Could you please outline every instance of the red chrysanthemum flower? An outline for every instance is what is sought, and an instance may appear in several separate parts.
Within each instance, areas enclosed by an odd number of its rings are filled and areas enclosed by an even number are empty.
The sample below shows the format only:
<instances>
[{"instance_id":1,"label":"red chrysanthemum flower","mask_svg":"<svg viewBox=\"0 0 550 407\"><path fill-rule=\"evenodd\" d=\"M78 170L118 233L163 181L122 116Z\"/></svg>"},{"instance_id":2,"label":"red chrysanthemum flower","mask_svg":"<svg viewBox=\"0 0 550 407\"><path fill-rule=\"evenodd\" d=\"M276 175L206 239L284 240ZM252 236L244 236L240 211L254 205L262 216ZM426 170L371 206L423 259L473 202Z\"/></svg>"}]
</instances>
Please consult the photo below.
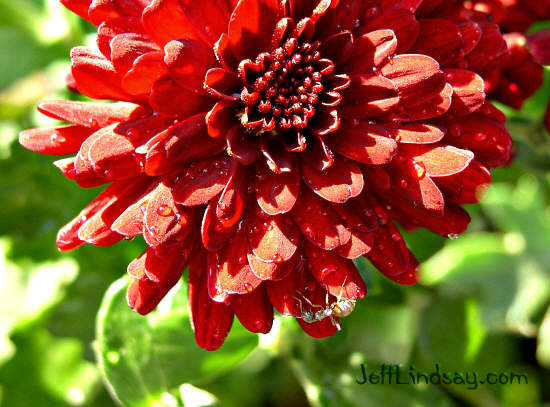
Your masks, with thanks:
<instances>
[{"instance_id":1,"label":"red chrysanthemum flower","mask_svg":"<svg viewBox=\"0 0 550 407\"><path fill-rule=\"evenodd\" d=\"M505 33L503 37L507 43L509 52L507 56L503 54L501 63L489 67L485 67L481 70L472 69L484 78L488 97L506 104L516 109L520 109L525 101L539 89L543 82L543 65L549 64L550 58L550 49L549 30L544 30L533 34L525 35L526 30L535 22L550 19L550 1L546 0L537 1L527 0L453 0L449 1L431 0L423 2L419 9L420 13L427 10L433 15L457 21L466 21L484 26L498 26Z\"/></svg>"},{"instance_id":2,"label":"red chrysanthemum flower","mask_svg":"<svg viewBox=\"0 0 550 407\"><path fill-rule=\"evenodd\" d=\"M85 188L111 183L89 206L59 232L57 242L61 250L71 250L85 243L103 246L142 234L148 249L127 267L133 281L128 290L129 305L140 314L151 312L189 266L189 302L197 344L212 351L223 343L235 315L250 332L269 332L274 310L296 317L304 330L315 338L335 334L338 315L344 315L367 290L352 260L365 255L385 276L401 284L415 284L417 263L394 223L410 228L425 227L445 237L463 232L471 219L460 205L478 202L491 181L488 169L508 163L512 143L504 126L505 116L485 100L484 81L477 73L499 66L508 49L496 25L432 17L418 9L421 0L203 0L62 0L67 7L98 26L97 51L81 47L73 48L70 87L91 98L117 100L115 104L61 101L42 103L38 110L49 116L72 123L61 128L24 130L19 140L26 148L47 154L77 154L56 162L63 174ZM315 318L316 304L328 311Z\"/></svg>"}]
</instances>

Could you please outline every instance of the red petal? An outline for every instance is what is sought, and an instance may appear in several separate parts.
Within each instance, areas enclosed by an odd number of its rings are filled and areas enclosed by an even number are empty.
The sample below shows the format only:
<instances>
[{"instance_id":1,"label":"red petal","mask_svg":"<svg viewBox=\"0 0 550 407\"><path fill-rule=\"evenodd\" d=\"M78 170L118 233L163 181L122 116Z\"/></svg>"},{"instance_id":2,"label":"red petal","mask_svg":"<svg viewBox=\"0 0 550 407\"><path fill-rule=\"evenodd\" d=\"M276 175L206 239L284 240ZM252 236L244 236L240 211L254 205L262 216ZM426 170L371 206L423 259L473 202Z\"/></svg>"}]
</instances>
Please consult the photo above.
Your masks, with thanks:
<instances>
[{"instance_id":1,"label":"red petal","mask_svg":"<svg viewBox=\"0 0 550 407\"><path fill-rule=\"evenodd\" d=\"M19 141L22 146L30 150L44 154L59 155L75 154L79 150L80 146L85 139L92 134L92 130L79 126L66 126L68 127L50 128L42 128L30 129L22 131L19 136Z\"/></svg>"},{"instance_id":2,"label":"red petal","mask_svg":"<svg viewBox=\"0 0 550 407\"><path fill-rule=\"evenodd\" d=\"M392 30L376 30L365 34L355 39L353 52L351 56L342 71L351 74L368 74L372 72L374 68L386 62L388 58L394 54L397 47L397 38Z\"/></svg>"},{"instance_id":3,"label":"red petal","mask_svg":"<svg viewBox=\"0 0 550 407\"><path fill-rule=\"evenodd\" d=\"M248 187L249 183L248 168L243 166L238 166L227 183L218 201L216 209L216 214L219 219L225 226L237 224L241 218L248 198Z\"/></svg>"},{"instance_id":4,"label":"red petal","mask_svg":"<svg viewBox=\"0 0 550 407\"><path fill-rule=\"evenodd\" d=\"M339 256L344 257L348 259L355 259L369 252L373 248L374 244L374 233L370 232L364 232L351 228L351 237L349 241L345 245L338 247L335 251Z\"/></svg>"},{"instance_id":5,"label":"red petal","mask_svg":"<svg viewBox=\"0 0 550 407\"><path fill-rule=\"evenodd\" d=\"M247 237L243 228L233 236L223 249L218 252L208 252L208 260L209 292L211 297L215 299L221 294L245 294L251 292L261 284L262 280L256 277L249 266L247 257L248 245Z\"/></svg>"},{"instance_id":6,"label":"red petal","mask_svg":"<svg viewBox=\"0 0 550 407\"><path fill-rule=\"evenodd\" d=\"M415 123L400 124L397 128L391 130L396 141L405 144L431 144L436 143L445 137L445 129L441 127L426 123L417 122Z\"/></svg>"},{"instance_id":7,"label":"red petal","mask_svg":"<svg viewBox=\"0 0 550 407\"><path fill-rule=\"evenodd\" d=\"M249 264L254 274L259 278L263 280L267 280L276 281L284 278L291 273L297 271L296 269L299 264L300 255L296 254L288 261L278 263L272 262L265 262L260 259L249 250L247 256Z\"/></svg>"},{"instance_id":8,"label":"red petal","mask_svg":"<svg viewBox=\"0 0 550 407\"><path fill-rule=\"evenodd\" d=\"M257 138L251 136L241 124L237 124L230 129L226 136L227 144L227 153L233 157L239 160L241 164L246 165L251 164L258 159L260 155L260 151Z\"/></svg>"},{"instance_id":9,"label":"red petal","mask_svg":"<svg viewBox=\"0 0 550 407\"><path fill-rule=\"evenodd\" d=\"M382 67L381 72L387 78L392 80L398 90L401 103L416 106L440 93L445 88L445 75L439 69L439 65L436 60L424 55L414 55L399 55L390 60L387 64Z\"/></svg>"},{"instance_id":10,"label":"red petal","mask_svg":"<svg viewBox=\"0 0 550 407\"><path fill-rule=\"evenodd\" d=\"M76 172L74 163L75 159L74 157L70 157L72 158L61 159L54 162L53 163L62 173L64 176L71 180L75 180L77 175Z\"/></svg>"},{"instance_id":11,"label":"red petal","mask_svg":"<svg viewBox=\"0 0 550 407\"><path fill-rule=\"evenodd\" d=\"M76 83L77 88L79 92L91 98L98 99L108 99L126 101L131 101L133 98L122 90L120 83L122 79L121 73L116 72L111 62L98 53L84 47L76 47L71 50L71 71Z\"/></svg>"},{"instance_id":12,"label":"red petal","mask_svg":"<svg viewBox=\"0 0 550 407\"><path fill-rule=\"evenodd\" d=\"M395 8L386 11L372 19L368 20L357 29L357 35L361 35L382 28L392 30L397 38L397 46L396 53L402 53L410 49L417 39L420 29L419 24L416 20L413 13L407 9L402 9Z\"/></svg>"},{"instance_id":13,"label":"red petal","mask_svg":"<svg viewBox=\"0 0 550 407\"><path fill-rule=\"evenodd\" d=\"M466 211L459 206L451 203L446 203L444 209L443 214L436 214L418 207L414 207L390 193L382 194L385 201L391 205L392 209L390 211L399 222L405 227L409 229L414 229L419 226L426 228L442 236L446 237L450 234L460 234L466 230L470 221L470 217Z\"/></svg>"},{"instance_id":14,"label":"red petal","mask_svg":"<svg viewBox=\"0 0 550 407\"><path fill-rule=\"evenodd\" d=\"M221 68L212 68L208 70L204 79L204 87L208 93L216 97L231 101L239 100L242 88L242 84L236 75Z\"/></svg>"},{"instance_id":15,"label":"red petal","mask_svg":"<svg viewBox=\"0 0 550 407\"><path fill-rule=\"evenodd\" d=\"M539 63L543 65L550 65L550 29L544 29L531 34L527 35L526 39L531 52L533 56L537 61Z\"/></svg>"},{"instance_id":16,"label":"red petal","mask_svg":"<svg viewBox=\"0 0 550 407\"><path fill-rule=\"evenodd\" d=\"M90 244L101 246L109 246L123 239L121 235L111 230L111 226L127 207L138 199L142 193L144 188L147 188L150 181L146 179L139 179L131 183L123 182L127 185L120 190L94 214L86 220L78 230L78 238Z\"/></svg>"},{"instance_id":17,"label":"red petal","mask_svg":"<svg viewBox=\"0 0 550 407\"><path fill-rule=\"evenodd\" d=\"M56 119L73 123L82 126L95 129L101 128L117 122L125 121L134 118L141 117L149 113L149 110L134 104L121 102L112 104L91 102L63 101L50 101L38 104L38 110L45 115Z\"/></svg>"},{"instance_id":18,"label":"red petal","mask_svg":"<svg viewBox=\"0 0 550 407\"><path fill-rule=\"evenodd\" d=\"M296 253L299 236L299 232L295 225L287 215L271 216L265 214L258 208L252 214L248 215L246 228L248 237L248 241L253 254L261 261L278 263L287 261Z\"/></svg>"},{"instance_id":19,"label":"red petal","mask_svg":"<svg viewBox=\"0 0 550 407\"><path fill-rule=\"evenodd\" d=\"M217 59L222 67L228 71L235 72L237 67L238 63L235 58L231 49L228 36L223 32L213 48L215 54Z\"/></svg>"},{"instance_id":20,"label":"red petal","mask_svg":"<svg viewBox=\"0 0 550 407\"><path fill-rule=\"evenodd\" d=\"M144 34L143 30L141 26L141 22L139 18L131 17L115 17L117 18L112 18L104 22L98 27L96 41L98 48L105 57L110 58L111 56L111 49L110 42L116 35L126 33L133 33Z\"/></svg>"},{"instance_id":21,"label":"red petal","mask_svg":"<svg viewBox=\"0 0 550 407\"><path fill-rule=\"evenodd\" d=\"M122 86L125 91L133 95L146 95L150 93L155 81L163 76L168 72L163 61L161 52L156 51L154 52L150 52L140 56L133 61L133 65L124 76L122 80Z\"/></svg>"},{"instance_id":22,"label":"red petal","mask_svg":"<svg viewBox=\"0 0 550 407\"><path fill-rule=\"evenodd\" d=\"M181 241L190 233L194 230L198 220L198 211L193 208L186 208L180 209L177 207L169 187L161 182L154 191L150 194L143 221L144 225L143 232L144 239L150 247L155 247Z\"/></svg>"},{"instance_id":23,"label":"red petal","mask_svg":"<svg viewBox=\"0 0 550 407\"><path fill-rule=\"evenodd\" d=\"M393 110L398 106L400 100L397 89L392 81L382 76L368 74L352 75L350 87L343 91L343 106L339 107L339 113L344 117L352 119L369 118L387 114Z\"/></svg>"},{"instance_id":24,"label":"red petal","mask_svg":"<svg viewBox=\"0 0 550 407\"><path fill-rule=\"evenodd\" d=\"M239 61L248 58L255 58L260 52L267 51L273 30L277 22L281 16L281 9L280 2L276 0L240 0L234 10L229 22L228 31L229 42L235 56Z\"/></svg>"},{"instance_id":25,"label":"red petal","mask_svg":"<svg viewBox=\"0 0 550 407\"><path fill-rule=\"evenodd\" d=\"M113 183L103 191L89 204L69 223L59 230L57 237L56 244L61 251L66 251L71 250L80 246L84 243L78 236L78 229L90 218L111 202L123 191L124 191L128 183L124 182L120 182L118 183Z\"/></svg>"},{"instance_id":26,"label":"red petal","mask_svg":"<svg viewBox=\"0 0 550 407\"><path fill-rule=\"evenodd\" d=\"M450 125L449 142L458 147L467 149L471 151L475 154L476 159L489 168L493 168L507 164L510 159L511 150L513 145L511 138L503 123L482 116L478 114L468 116L468 120L464 120Z\"/></svg>"},{"instance_id":27,"label":"red petal","mask_svg":"<svg viewBox=\"0 0 550 407\"><path fill-rule=\"evenodd\" d=\"M302 178L306 184L317 194L326 200L337 203L343 203L352 198L360 194L363 189L363 177L360 168L353 162L342 157L338 157L330 168L323 171L318 171L310 167L306 162L302 162Z\"/></svg>"},{"instance_id":28,"label":"red petal","mask_svg":"<svg viewBox=\"0 0 550 407\"><path fill-rule=\"evenodd\" d=\"M217 39L221 33L227 29L227 23L231 7L228 1L205 0L200 2L193 0L154 0L145 10L142 18L144 27L150 35L159 45L163 45L172 40L181 38L204 41L207 45L212 45Z\"/></svg>"},{"instance_id":29,"label":"red petal","mask_svg":"<svg viewBox=\"0 0 550 407\"><path fill-rule=\"evenodd\" d=\"M155 190L159 182L155 182L148 188L136 202L132 204L115 220L111 226L112 230L125 236L135 236L143 233L143 222L144 216L150 196L150 193Z\"/></svg>"},{"instance_id":30,"label":"red petal","mask_svg":"<svg viewBox=\"0 0 550 407\"><path fill-rule=\"evenodd\" d=\"M164 46L164 61L170 72L171 77L181 86L189 90L199 93L204 93L203 84L205 75L209 67L217 65L214 53L211 48L199 41L187 39L172 40Z\"/></svg>"},{"instance_id":31,"label":"red petal","mask_svg":"<svg viewBox=\"0 0 550 407\"><path fill-rule=\"evenodd\" d=\"M326 250L331 250L348 242L351 237L351 232L343 223L340 217L327 202L305 189L301 189L300 198L296 203L291 213L296 223L305 237L314 244Z\"/></svg>"},{"instance_id":32,"label":"red petal","mask_svg":"<svg viewBox=\"0 0 550 407\"><path fill-rule=\"evenodd\" d=\"M238 227L238 223L226 224L219 220L216 213L217 202L213 198L208 204L203 217L201 229L201 237L203 245L209 251L219 251L235 233Z\"/></svg>"},{"instance_id":33,"label":"red petal","mask_svg":"<svg viewBox=\"0 0 550 407\"><path fill-rule=\"evenodd\" d=\"M74 166L75 170L75 179L79 186L86 188L94 187L99 185L103 185L109 181L96 172L89 157L89 150L93 143L101 137L103 133L103 128L94 133L83 142L76 157Z\"/></svg>"},{"instance_id":34,"label":"red petal","mask_svg":"<svg viewBox=\"0 0 550 407\"><path fill-rule=\"evenodd\" d=\"M391 179L393 190L398 193L403 194L404 197L415 205L419 205L429 210L443 212L444 201L441 192L433 181L426 174L426 170L424 166L402 156L398 156L388 167Z\"/></svg>"},{"instance_id":35,"label":"red petal","mask_svg":"<svg viewBox=\"0 0 550 407\"><path fill-rule=\"evenodd\" d=\"M342 31L327 38L324 42L322 48L322 55L334 62L337 68L344 64L350 57L354 49L353 36L351 32L347 31Z\"/></svg>"},{"instance_id":36,"label":"red petal","mask_svg":"<svg viewBox=\"0 0 550 407\"><path fill-rule=\"evenodd\" d=\"M191 324L195 334L195 340L200 347L210 351L218 349L223 343L231 328L234 314L231 308L225 304L212 301L209 296L207 286L207 275L204 260L194 260L189 267L189 272L188 295L191 314Z\"/></svg>"},{"instance_id":37,"label":"red petal","mask_svg":"<svg viewBox=\"0 0 550 407\"><path fill-rule=\"evenodd\" d=\"M128 274L135 278L142 278L144 274L150 280L163 286L167 285L172 286L178 281L184 271L191 252L190 248L183 248L180 244L172 246L170 251L167 251L161 255L151 248L147 248L145 252L128 266Z\"/></svg>"},{"instance_id":38,"label":"red petal","mask_svg":"<svg viewBox=\"0 0 550 407\"><path fill-rule=\"evenodd\" d=\"M294 297L296 296L297 282L298 276L304 272L305 273L310 274L308 270L303 270L303 262L300 262L296 271L290 273L284 278L278 281L270 281L265 283L268 295L271 302L277 311L284 315L289 315L300 316L300 311L299 304ZM309 276L310 280L313 277Z\"/></svg>"},{"instance_id":39,"label":"red petal","mask_svg":"<svg viewBox=\"0 0 550 407\"><path fill-rule=\"evenodd\" d=\"M92 0L89 10L89 15L93 23L97 25L97 24L108 19L123 16L132 16L136 17L141 16L142 11L148 4L151 0Z\"/></svg>"},{"instance_id":40,"label":"red petal","mask_svg":"<svg viewBox=\"0 0 550 407\"><path fill-rule=\"evenodd\" d=\"M481 72L496 67L507 59L509 54L508 48L506 42L503 37L497 24L488 23L480 25L483 31L481 39L476 48L466 56L468 69L474 72Z\"/></svg>"},{"instance_id":41,"label":"red petal","mask_svg":"<svg viewBox=\"0 0 550 407\"><path fill-rule=\"evenodd\" d=\"M172 79L168 76L164 76L156 81L151 89L150 104L156 112L178 117L185 118L196 113L208 111L212 104L213 100L209 97L201 95L181 87Z\"/></svg>"},{"instance_id":42,"label":"red petal","mask_svg":"<svg viewBox=\"0 0 550 407\"><path fill-rule=\"evenodd\" d=\"M153 138L147 144L147 151L145 165L145 172L149 175L161 175L181 168L183 164L212 156L224 150L223 140L210 138L206 134L206 130L205 113L201 113L176 124Z\"/></svg>"},{"instance_id":43,"label":"red petal","mask_svg":"<svg viewBox=\"0 0 550 407\"><path fill-rule=\"evenodd\" d=\"M209 112L206 117L208 136L215 138L225 136L235 123L237 104L223 100L219 100Z\"/></svg>"},{"instance_id":44,"label":"red petal","mask_svg":"<svg viewBox=\"0 0 550 407\"><path fill-rule=\"evenodd\" d=\"M251 293L243 295L234 296L231 304L236 316L244 327L251 332L267 334L271 329L273 321L273 306L268 300L267 293L264 287L259 287Z\"/></svg>"},{"instance_id":45,"label":"red petal","mask_svg":"<svg viewBox=\"0 0 550 407\"><path fill-rule=\"evenodd\" d=\"M90 21L88 14L88 9L92 0L60 0L63 5L70 10L84 19Z\"/></svg>"},{"instance_id":46,"label":"red petal","mask_svg":"<svg viewBox=\"0 0 550 407\"><path fill-rule=\"evenodd\" d=\"M409 251L398 229L391 223L389 223L376 229L375 244L373 248L366 256L380 272L390 279L394 280L395 276L402 274L407 271L409 263Z\"/></svg>"},{"instance_id":47,"label":"red petal","mask_svg":"<svg viewBox=\"0 0 550 407\"><path fill-rule=\"evenodd\" d=\"M132 178L136 177L142 173L142 165L136 157L134 146L128 137L122 135L115 132L116 125L111 125L100 130L94 134L94 141L91 143L87 152L89 161L92 165L95 172L102 177L111 180L118 180Z\"/></svg>"},{"instance_id":48,"label":"red petal","mask_svg":"<svg viewBox=\"0 0 550 407\"><path fill-rule=\"evenodd\" d=\"M443 177L452 175L460 172L464 170L474 158L474 154L468 150L463 150L449 145L443 146L406 145L402 147L403 153L407 155L424 167L428 176L433 177Z\"/></svg>"},{"instance_id":49,"label":"red petal","mask_svg":"<svg viewBox=\"0 0 550 407\"><path fill-rule=\"evenodd\" d=\"M485 102L484 82L481 77L471 71L458 69L446 69L445 71L447 80L453 87L453 94L451 107L449 113L455 116L465 116L472 113L480 108Z\"/></svg>"},{"instance_id":50,"label":"red petal","mask_svg":"<svg viewBox=\"0 0 550 407\"><path fill-rule=\"evenodd\" d=\"M233 236L239 227L248 197L248 189L247 184L248 178L246 168L241 166L236 169L229 178L221 195L218 201L212 199L209 203L204 215L201 231L202 242L205 248L210 251L216 251L222 248L230 237Z\"/></svg>"},{"instance_id":51,"label":"red petal","mask_svg":"<svg viewBox=\"0 0 550 407\"><path fill-rule=\"evenodd\" d=\"M491 176L489 171L477 161L473 160L465 170L457 174L451 176L439 178L437 180L438 187L444 192L446 200L459 204L471 204L479 202L485 194L491 182Z\"/></svg>"},{"instance_id":52,"label":"red petal","mask_svg":"<svg viewBox=\"0 0 550 407\"><path fill-rule=\"evenodd\" d=\"M365 284L352 261L341 257L329 251L322 250L309 244L304 244L304 251L307 257L309 269L316 280L332 295L338 298L343 298L354 301L365 296L367 289Z\"/></svg>"},{"instance_id":53,"label":"red petal","mask_svg":"<svg viewBox=\"0 0 550 407\"><path fill-rule=\"evenodd\" d=\"M294 171L288 173L276 174L266 169L263 163L256 166L257 175L256 176L256 185L255 187L257 200L259 205L263 211L271 215L275 215L288 212L292 209L297 199L300 186L300 170L296 165Z\"/></svg>"},{"instance_id":54,"label":"red petal","mask_svg":"<svg viewBox=\"0 0 550 407\"><path fill-rule=\"evenodd\" d=\"M464 55L468 55L478 44L481 39L482 35L482 30L478 24L474 22L466 22L459 25L459 27L462 37L463 43L463 47L462 51Z\"/></svg>"},{"instance_id":55,"label":"red petal","mask_svg":"<svg viewBox=\"0 0 550 407\"><path fill-rule=\"evenodd\" d=\"M110 42L111 54L110 60L111 60L116 71L125 73L131 68L136 58L144 54L154 51L160 51L157 45L149 41L147 35L135 33L125 33L116 35Z\"/></svg>"},{"instance_id":56,"label":"red petal","mask_svg":"<svg viewBox=\"0 0 550 407\"><path fill-rule=\"evenodd\" d=\"M157 283L153 282L145 276L139 279L134 279L128 287L126 296L129 307L134 311L142 315L145 315L154 310L158 304L170 289L169 287L164 287Z\"/></svg>"},{"instance_id":57,"label":"red petal","mask_svg":"<svg viewBox=\"0 0 550 407\"><path fill-rule=\"evenodd\" d=\"M238 162L230 157L225 156L214 160L209 160L194 164L186 169L180 179L172 189L175 202L188 206L192 206L201 205L210 200L220 193L225 187L235 170Z\"/></svg>"},{"instance_id":58,"label":"red petal","mask_svg":"<svg viewBox=\"0 0 550 407\"><path fill-rule=\"evenodd\" d=\"M317 113L310 121L308 128L312 133L318 136L324 136L331 133L335 131L339 128L340 124L340 120L338 114L338 110L333 108L327 107L320 107Z\"/></svg>"},{"instance_id":59,"label":"red petal","mask_svg":"<svg viewBox=\"0 0 550 407\"><path fill-rule=\"evenodd\" d=\"M309 136L307 148L300 156L303 162L307 162L311 168L321 171L325 170L331 167L334 162L334 155L327 145L323 138L314 134L311 138Z\"/></svg>"},{"instance_id":60,"label":"red petal","mask_svg":"<svg viewBox=\"0 0 550 407\"><path fill-rule=\"evenodd\" d=\"M271 171L278 174L291 172L295 165L294 154L285 150L281 144L266 137L261 137L260 150L265 158L268 166Z\"/></svg>"},{"instance_id":61,"label":"red petal","mask_svg":"<svg viewBox=\"0 0 550 407\"><path fill-rule=\"evenodd\" d=\"M339 132L336 133L328 139L328 143L333 150L339 154L356 161L368 164L380 165L390 162L397 152L398 148L397 143L392 139L388 137L388 133L386 129L378 125L363 122L359 127L353 127L346 123Z\"/></svg>"},{"instance_id":62,"label":"red petal","mask_svg":"<svg viewBox=\"0 0 550 407\"><path fill-rule=\"evenodd\" d=\"M463 44L461 34L457 25L449 20L433 18L435 19L420 19L420 31L419 36L412 49L416 53L430 56L437 60L441 65L445 65L454 60L458 56Z\"/></svg>"}]
</instances>

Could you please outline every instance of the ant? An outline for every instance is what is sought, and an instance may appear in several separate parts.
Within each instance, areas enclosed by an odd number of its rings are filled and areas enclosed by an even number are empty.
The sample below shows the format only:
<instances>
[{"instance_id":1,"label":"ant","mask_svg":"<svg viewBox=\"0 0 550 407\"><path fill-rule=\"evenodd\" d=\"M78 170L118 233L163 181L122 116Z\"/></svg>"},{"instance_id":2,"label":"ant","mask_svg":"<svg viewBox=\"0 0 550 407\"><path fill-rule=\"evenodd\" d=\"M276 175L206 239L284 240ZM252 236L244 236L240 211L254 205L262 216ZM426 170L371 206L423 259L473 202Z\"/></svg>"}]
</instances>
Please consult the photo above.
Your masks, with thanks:
<instances>
[{"instance_id":1,"label":"ant","mask_svg":"<svg viewBox=\"0 0 550 407\"><path fill-rule=\"evenodd\" d=\"M300 303L300 311L301 315L297 318L301 318L308 323L319 322L326 318L330 318L333 325L340 331L342 327L338 319L349 316L353 311L355 307L355 301L341 298L343 290L347 278L347 276L342 285L340 294L335 302L329 304L329 293L327 292L325 301L326 307L314 304L299 291L297 291L307 303L313 307L320 308L320 310L315 312L311 311L304 311L302 302L298 297L293 297Z\"/></svg>"}]
</instances>

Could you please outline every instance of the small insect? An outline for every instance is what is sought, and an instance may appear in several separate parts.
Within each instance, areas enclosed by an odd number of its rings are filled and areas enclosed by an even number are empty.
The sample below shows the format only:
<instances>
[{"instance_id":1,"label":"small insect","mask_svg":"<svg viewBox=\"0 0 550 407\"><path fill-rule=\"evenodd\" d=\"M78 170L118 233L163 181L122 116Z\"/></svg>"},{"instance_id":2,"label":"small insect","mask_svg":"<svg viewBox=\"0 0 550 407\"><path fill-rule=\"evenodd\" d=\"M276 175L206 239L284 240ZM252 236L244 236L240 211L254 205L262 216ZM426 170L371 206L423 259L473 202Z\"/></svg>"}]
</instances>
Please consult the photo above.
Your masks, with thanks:
<instances>
[{"instance_id":1,"label":"small insect","mask_svg":"<svg viewBox=\"0 0 550 407\"><path fill-rule=\"evenodd\" d=\"M341 325L339 318L347 317L352 313L355 307L355 301L341 298L343 287L346 281L345 279L342 285L342 290L335 302L329 303L329 295L327 291L325 303L328 304L324 307L320 305L314 304L300 292L297 290L304 300L313 307L321 309L315 312L304 310L302 300L296 297L293 297L300 303L300 317L307 323L319 322L326 318L330 318L333 325L339 330L341 330Z\"/></svg>"}]
</instances>

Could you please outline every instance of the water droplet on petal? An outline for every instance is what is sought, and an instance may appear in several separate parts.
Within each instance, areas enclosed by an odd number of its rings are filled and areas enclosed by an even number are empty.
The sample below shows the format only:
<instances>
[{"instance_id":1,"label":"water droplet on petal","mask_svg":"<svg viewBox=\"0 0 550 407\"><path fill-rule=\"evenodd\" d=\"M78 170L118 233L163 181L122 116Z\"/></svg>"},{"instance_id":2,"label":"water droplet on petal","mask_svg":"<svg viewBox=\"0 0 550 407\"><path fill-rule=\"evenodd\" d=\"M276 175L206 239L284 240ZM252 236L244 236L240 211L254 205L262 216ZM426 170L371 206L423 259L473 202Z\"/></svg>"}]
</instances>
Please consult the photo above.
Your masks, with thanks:
<instances>
[{"instance_id":1,"label":"water droplet on petal","mask_svg":"<svg viewBox=\"0 0 550 407\"><path fill-rule=\"evenodd\" d=\"M455 240L459 238L459 235L454 233L449 233L447 237L451 240Z\"/></svg>"},{"instance_id":2,"label":"water droplet on petal","mask_svg":"<svg viewBox=\"0 0 550 407\"><path fill-rule=\"evenodd\" d=\"M479 132L474 136L474 140L478 142L482 142L486 140L487 139L487 135L481 132Z\"/></svg>"},{"instance_id":3,"label":"water droplet on petal","mask_svg":"<svg viewBox=\"0 0 550 407\"><path fill-rule=\"evenodd\" d=\"M53 144L66 142L66 138L56 133L50 136L50 142Z\"/></svg>"},{"instance_id":4,"label":"water droplet on petal","mask_svg":"<svg viewBox=\"0 0 550 407\"><path fill-rule=\"evenodd\" d=\"M426 170L423 164L419 163L415 163L414 166L418 179L422 179L426 174Z\"/></svg>"},{"instance_id":5,"label":"water droplet on petal","mask_svg":"<svg viewBox=\"0 0 550 407\"><path fill-rule=\"evenodd\" d=\"M157 215L165 217L170 216L174 213L171 207L167 205L163 205L162 203L157 209Z\"/></svg>"}]
</instances>

